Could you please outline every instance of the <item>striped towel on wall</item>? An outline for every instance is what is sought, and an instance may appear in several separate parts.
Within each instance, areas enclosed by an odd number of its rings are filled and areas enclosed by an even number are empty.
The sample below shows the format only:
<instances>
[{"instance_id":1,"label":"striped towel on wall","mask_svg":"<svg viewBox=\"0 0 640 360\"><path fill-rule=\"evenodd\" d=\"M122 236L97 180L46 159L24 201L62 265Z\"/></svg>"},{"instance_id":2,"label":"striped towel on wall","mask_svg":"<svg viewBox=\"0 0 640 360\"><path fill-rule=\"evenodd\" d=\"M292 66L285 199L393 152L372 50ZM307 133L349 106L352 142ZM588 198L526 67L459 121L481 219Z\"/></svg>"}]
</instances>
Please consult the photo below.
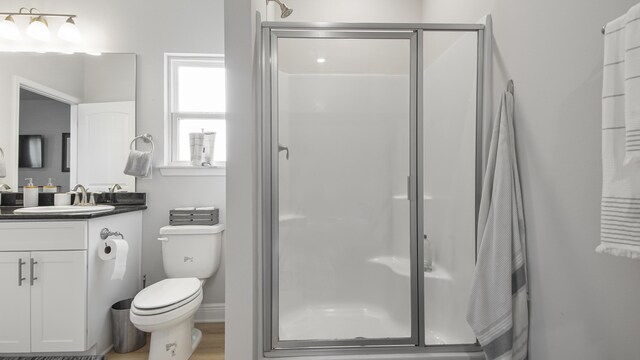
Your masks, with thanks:
<instances>
[{"instance_id":1,"label":"striped towel on wall","mask_svg":"<svg viewBox=\"0 0 640 360\"><path fill-rule=\"evenodd\" d=\"M640 259L640 71L640 3L630 9L627 13L606 25L605 30L602 105L602 147L603 181L601 207L601 244L596 248L597 252Z\"/></svg>"},{"instance_id":2,"label":"striped towel on wall","mask_svg":"<svg viewBox=\"0 0 640 360\"><path fill-rule=\"evenodd\" d=\"M525 228L521 190L515 151L513 121L513 95L506 91L502 97L499 113L494 122L486 172L484 178L478 221L479 252L467 312L467 320L479 341L488 360L523 360L528 358L528 292L526 270L525 237Z\"/></svg>"}]
</instances>

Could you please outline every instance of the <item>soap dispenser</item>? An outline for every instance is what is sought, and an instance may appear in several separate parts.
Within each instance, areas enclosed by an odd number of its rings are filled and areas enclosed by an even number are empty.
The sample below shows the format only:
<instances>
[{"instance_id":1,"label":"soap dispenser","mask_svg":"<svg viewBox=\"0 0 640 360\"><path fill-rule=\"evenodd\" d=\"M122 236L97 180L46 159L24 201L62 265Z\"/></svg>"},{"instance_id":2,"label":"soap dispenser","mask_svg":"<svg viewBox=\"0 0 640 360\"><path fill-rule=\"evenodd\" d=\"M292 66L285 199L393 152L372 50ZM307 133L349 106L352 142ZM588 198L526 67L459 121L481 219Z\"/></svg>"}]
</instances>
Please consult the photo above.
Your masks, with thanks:
<instances>
[{"instance_id":1,"label":"soap dispenser","mask_svg":"<svg viewBox=\"0 0 640 360\"><path fill-rule=\"evenodd\" d=\"M24 207L38 207L38 187L33 184L33 178L26 178L27 183L23 189Z\"/></svg>"},{"instance_id":2,"label":"soap dispenser","mask_svg":"<svg viewBox=\"0 0 640 360\"><path fill-rule=\"evenodd\" d=\"M57 186L55 185L53 185L53 181L56 179L48 178L48 182L47 185L43 186L43 193L56 193L57 191Z\"/></svg>"}]
</instances>

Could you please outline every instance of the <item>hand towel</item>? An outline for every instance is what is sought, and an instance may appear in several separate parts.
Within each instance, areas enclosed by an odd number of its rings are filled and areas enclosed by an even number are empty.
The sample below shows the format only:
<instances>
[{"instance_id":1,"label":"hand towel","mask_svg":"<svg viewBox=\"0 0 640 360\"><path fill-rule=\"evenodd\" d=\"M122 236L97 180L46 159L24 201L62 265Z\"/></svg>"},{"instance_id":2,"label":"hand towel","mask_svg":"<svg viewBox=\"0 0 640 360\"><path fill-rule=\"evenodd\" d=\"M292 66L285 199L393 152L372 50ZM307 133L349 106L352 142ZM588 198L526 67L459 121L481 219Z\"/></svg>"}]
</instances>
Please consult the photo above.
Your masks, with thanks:
<instances>
[{"instance_id":1,"label":"hand towel","mask_svg":"<svg viewBox=\"0 0 640 360\"><path fill-rule=\"evenodd\" d=\"M636 20L629 24L628 13L605 25L602 107L602 151L603 179L601 205L601 244L596 248L597 252L632 258L640 258L640 167L632 161L637 150L634 144L638 144L637 119L631 119L626 116L636 112L628 109L638 104L628 104L631 98L625 95L626 90L637 96L636 82L624 81L631 70L627 70L627 61L640 61L629 56L629 51L626 47L626 36L629 25L640 22ZM631 9L638 10L637 6Z\"/></svg>"},{"instance_id":2,"label":"hand towel","mask_svg":"<svg viewBox=\"0 0 640 360\"><path fill-rule=\"evenodd\" d=\"M148 176L151 168L152 156L152 152L148 152L135 150L131 150L128 157L126 165L124 170L124 174L139 177L144 177Z\"/></svg>"},{"instance_id":3,"label":"hand towel","mask_svg":"<svg viewBox=\"0 0 640 360\"><path fill-rule=\"evenodd\" d=\"M513 122L513 95L506 91L502 97L499 111L494 121L487 167L484 178L478 222L478 236L479 250L467 312L467 320L483 348L486 359L515 360L528 359L528 298L525 245L525 232L521 190L515 152Z\"/></svg>"}]
</instances>

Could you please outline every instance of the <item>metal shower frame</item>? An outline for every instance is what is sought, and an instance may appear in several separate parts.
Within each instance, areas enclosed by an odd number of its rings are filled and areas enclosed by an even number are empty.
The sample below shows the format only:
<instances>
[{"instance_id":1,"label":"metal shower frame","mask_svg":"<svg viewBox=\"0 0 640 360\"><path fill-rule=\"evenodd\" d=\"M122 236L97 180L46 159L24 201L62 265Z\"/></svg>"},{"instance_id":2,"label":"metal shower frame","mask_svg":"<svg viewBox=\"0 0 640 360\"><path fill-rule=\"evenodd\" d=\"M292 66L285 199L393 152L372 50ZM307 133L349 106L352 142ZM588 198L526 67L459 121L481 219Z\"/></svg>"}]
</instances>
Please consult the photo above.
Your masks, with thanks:
<instances>
[{"instance_id":1,"label":"metal shower frame","mask_svg":"<svg viewBox=\"0 0 640 360\"><path fill-rule=\"evenodd\" d=\"M380 354L397 354L439 352L481 352L479 344L425 345L424 276L419 276L423 270L423 221L424 201L417 201L423 197L423 100L423 50L424 32L468 32L477 34L475 188L476 230L482 183L482 141L485 26L481 24L351 23L263 22L261 27L262 61L262 119L260 123L261 174L262 288L262 340L264 357L319 355ZM279 340L278 335L279 322L278 295L279 284L277 259L278 253L278 123L277 42L279 38L342 39L406 39L410 41L410 175L409 180L411 269L410 273L411 293L411 336L404 338L378 338L335 340Z\"/></svg>"}]
</instances>

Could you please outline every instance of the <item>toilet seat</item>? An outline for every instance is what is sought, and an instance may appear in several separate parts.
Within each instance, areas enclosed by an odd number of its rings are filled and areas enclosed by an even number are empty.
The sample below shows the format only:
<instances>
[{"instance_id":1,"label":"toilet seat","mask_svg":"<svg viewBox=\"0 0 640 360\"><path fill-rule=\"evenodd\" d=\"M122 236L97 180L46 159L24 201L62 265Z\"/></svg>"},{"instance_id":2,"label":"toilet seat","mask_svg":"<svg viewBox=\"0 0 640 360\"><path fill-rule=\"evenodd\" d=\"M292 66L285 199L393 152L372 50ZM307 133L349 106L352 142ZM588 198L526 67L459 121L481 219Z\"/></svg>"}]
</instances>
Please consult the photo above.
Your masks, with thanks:
<instances>
[{"instance_id":1,"label":"toilet seat","mask_svg":"<svg viewBox=\"0 0 640 360\"><path fill-rule=\"evenodd\" d=\"M186 315L192 315L198 308L202 301L202 291L200 279L194 278L175 278L173 279L165 279L144 289L134 297L130 311L130 317L132 322L141 326L157 326L168 322L172 323L180 319Z\"/></svg>"},{"instance_id":2,"label":"toilet seat","mask_svg":"<svg viewBox=\"0 0 640 360\"><path fill-rule=\"evenodd\" d=\"M173 325L181 322L194 315L202 302L203 297L202 292L198 292L197 296L188 302L179 307L163 312L159 312L153 315L145 315L137 314L140 310L132 306L130 310L130 320L137 328L143 331L150 332L169 327Z\"/></svg>"},{"instance_id":3,"label":"toilet seat","mask_svg":"<svg viewBox=\"0 0 640 360\"><path fill-rule=\"evenodd\" d=\"M172 278L163 280L148 287L139 292L135 297L132 305L139 310L162 310L197 296L197 293L201 291L201 283L199 279L195 278Z\"/></svg>"},{"instance_id":4,"label":"toilet seat","mask_svg":"<svg viewBox=\"0 0 640 360\"><path fill-rule=\"evenodd\" d=\"M149 316L161 314L177 309L189 303L199 296L202 292L201 289L187 298L166 307L161 308L149 309L142 309L132 304L131 310L134 314L142 316Z\"/></svg>"}]
</instances>

